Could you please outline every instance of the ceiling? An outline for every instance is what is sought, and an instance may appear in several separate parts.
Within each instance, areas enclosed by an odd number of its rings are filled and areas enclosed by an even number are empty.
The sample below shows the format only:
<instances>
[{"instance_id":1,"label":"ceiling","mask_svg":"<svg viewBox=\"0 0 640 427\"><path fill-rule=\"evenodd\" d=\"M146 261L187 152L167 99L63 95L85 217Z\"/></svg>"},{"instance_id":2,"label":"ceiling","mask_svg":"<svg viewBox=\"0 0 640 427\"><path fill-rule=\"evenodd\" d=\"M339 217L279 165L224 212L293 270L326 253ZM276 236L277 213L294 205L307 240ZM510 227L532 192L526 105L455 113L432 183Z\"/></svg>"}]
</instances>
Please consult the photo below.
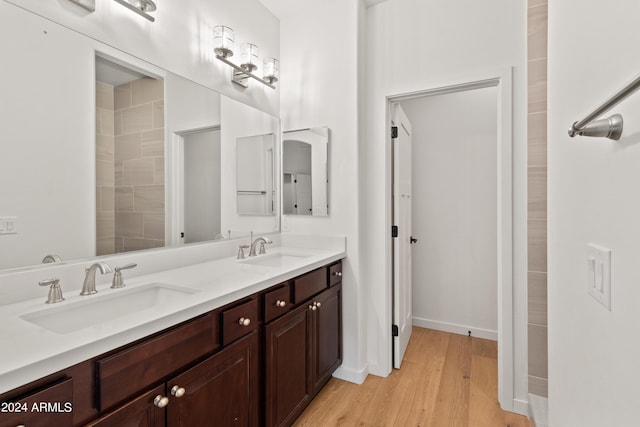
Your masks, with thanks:
<instances>
[{"instance_id":1,"label":"ceiling","mask_svg":"<svg viewBox=\"0 0 640 427\"><path fill-rule=\"evenodd\" d=\"M302 11L305 9L312 8L316 5L321 4L327 0L258 0L277 17L279 18ZM368 7L380 3L387 0L363 0ZM344 0L337 0L342 1Z\"/></svg>"}]
</instances>

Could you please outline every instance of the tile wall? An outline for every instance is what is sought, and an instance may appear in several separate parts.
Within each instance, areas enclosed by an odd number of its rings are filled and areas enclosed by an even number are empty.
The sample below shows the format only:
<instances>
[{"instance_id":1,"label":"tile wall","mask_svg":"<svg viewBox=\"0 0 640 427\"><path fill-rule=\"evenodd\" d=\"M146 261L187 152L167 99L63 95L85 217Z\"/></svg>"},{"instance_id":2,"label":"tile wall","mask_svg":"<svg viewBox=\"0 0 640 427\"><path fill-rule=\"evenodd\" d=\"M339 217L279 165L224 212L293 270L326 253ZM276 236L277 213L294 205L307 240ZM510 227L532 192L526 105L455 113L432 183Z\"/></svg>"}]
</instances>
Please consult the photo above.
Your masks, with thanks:
<instances>
[{"instance_id":1,"label":"tile wall","mask_svg":"<svg viewBox=\"0 0 640 427\"><path fill-rule=\"evenodd\" d=\"M546 397L548 380L547 367L547 193L547 38L548 0L528 0L528 117L528 349L529 393Z\"/></svg>"},{"instance_id":2,"label":"tile wall","mask_svg":"<svg viewBox=\"0 0 640 427\"><path fill-rule=\"evenodd\" d=\"M114 131L114 90L113 86L96 81L96 230L97 234L96 255L111 254L115 252L115 219L114 196L115 192L114 177L114 146L115 142Z\"/></svg>"},{"instance_id":3,"label":"tile wall","mask_svg":"<svg viewBox=\"0 0 640 427\"><path fill-rule=\"evenodd\" d=\"M115 252L120 252L164 246L165 203L164 178L164 98L163 81L149 78L143 78L114 87L114 158Z\"/></svg>"}]
</instances>

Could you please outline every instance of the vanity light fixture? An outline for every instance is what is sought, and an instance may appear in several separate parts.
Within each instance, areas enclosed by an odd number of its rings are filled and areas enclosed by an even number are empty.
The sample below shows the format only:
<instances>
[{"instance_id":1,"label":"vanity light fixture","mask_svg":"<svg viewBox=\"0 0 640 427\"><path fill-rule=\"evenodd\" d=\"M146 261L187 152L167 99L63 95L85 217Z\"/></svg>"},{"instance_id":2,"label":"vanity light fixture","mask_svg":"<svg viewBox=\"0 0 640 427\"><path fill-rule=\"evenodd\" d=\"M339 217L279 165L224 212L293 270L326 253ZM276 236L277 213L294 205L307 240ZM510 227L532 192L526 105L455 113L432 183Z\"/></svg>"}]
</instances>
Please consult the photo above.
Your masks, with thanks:
<instances>
[{"instance_id":1,"label":"vanity light fixture","mask_svg":"<svg viewBox=\"0 0 640 427\"><path fill-rule=\"evenodd\" d=\"M268 58L264 60L263 69L263 75L264 80L272 84L279 80L279 61L274 58Z\"/></svg>"},{"instance_id":2,"label":"vanity light fixture","mask_svg":"<svg viewBox=\"0 0 640 427\"><path fill-rule=\"evenodd\" d=\"M217 59L232 67L232 82L242 87L247 88L249 78L252 78L273 89L277 88L272 84L278 81L279 73L278 61L272 58L268 58L265 62L265 70L264 79L259 77L254 73L258 67L258 46L250 43L245 43L241 46L240 59L240 65L233 63L228 59L234 55L234 33L232 29L223 25L219 25L214 28L214 52ZM272 65L267 73L267 61L276 61Z\"/></svg>"},{"instance_id":3,"label":"vanity light fixture","mask_svg":"<svg viewBox=\"0 0 640 427\"><path fill-rule=\"evenodd\" d=\"M115 1L147 19L152 22L154 22L155 18L147 13L156 11L157 7L153 0L113 0Z\"/></svg>"}]
</instances>

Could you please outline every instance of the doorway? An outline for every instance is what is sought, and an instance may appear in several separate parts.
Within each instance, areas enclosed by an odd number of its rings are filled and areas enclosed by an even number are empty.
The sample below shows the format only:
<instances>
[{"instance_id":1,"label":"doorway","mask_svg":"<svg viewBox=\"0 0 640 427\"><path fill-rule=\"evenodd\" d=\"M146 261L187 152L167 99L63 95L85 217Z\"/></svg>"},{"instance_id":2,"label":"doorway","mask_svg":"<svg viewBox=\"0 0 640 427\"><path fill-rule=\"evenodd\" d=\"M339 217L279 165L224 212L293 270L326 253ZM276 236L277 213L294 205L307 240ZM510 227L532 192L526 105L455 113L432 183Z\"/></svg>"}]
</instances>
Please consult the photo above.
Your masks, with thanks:
<instances>
[{"instance_id":1,"label":"doorway","mask_svg":"<svg viewBox=\"0 0 640 427\"><path fill-rule=\"evenodd\" d=\"M492 261L484 259L481 263L485 268L487 263L492 263L495 297L488 297L495 302L492 321L496 329L480 326L474 329L476 335L493 332L498 341L498 396L502 408L506 410L514 410L513 313L513 281L512 236L513 232L512 217L512 181L511 90L511 69L507 69L493 74L493 77L467 81L459 84L435 87L419 91L387 97L388 127L392 127L390 114L394 103L409 107L411 103L416 103L418 99L440 95L457 94L489 88L493 88L491 105L494 113L496 134L493 149L494 161L492 180L494 199L488 198L485 203L493 203L493 243L489 243L495 256ZM461 125L454 125L444 129L449 141L454 141ZM392 257L390 261L393 270L398 268L398 262L403 262ZM430 236L416 236L422 244ZM392 301L390 309L390 319L395 318ZM457 326L466 327L470 321L463 321ZM396 285L392 279L393 294L397 294ZM456 110L445 112L456 118ZM431 265L437 268L438 263L436 258ZM392 195L388 201L389 205L393 204ZM459 329L455 332L469 332ZM471 303L474 298L467 296ZM391 128L387 134L391 136ZM446 161L441 163L446 167ZM454 179L459 179L453 174Z\"/></svg>"}]
</instances>

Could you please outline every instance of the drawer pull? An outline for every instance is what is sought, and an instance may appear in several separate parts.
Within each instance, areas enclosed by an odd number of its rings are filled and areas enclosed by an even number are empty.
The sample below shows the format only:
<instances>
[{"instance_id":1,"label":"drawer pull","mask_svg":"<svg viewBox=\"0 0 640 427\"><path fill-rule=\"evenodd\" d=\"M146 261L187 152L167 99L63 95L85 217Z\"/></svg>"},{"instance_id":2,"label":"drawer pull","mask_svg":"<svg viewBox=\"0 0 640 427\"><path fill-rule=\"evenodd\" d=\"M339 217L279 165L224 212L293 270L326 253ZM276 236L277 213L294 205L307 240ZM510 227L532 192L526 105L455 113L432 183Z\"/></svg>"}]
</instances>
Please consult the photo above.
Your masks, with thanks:
<instances>
[{"instance_id":1,"label":"drawer pull","mask_svg":"<svg viewBox=\"0 0 640 427\"><path fill-rule=\"evenodd\" d=\"M277 300L275 304L276 304L277 307L284 307L288 304L284 301L282 300Z\"/></svg>"},{"instance_id":2,"label":"drawer pull","mask_svg":"<svg viewBox=\"0 0 640 427\"><path fill-rule=\"evenodd\" d=\"M238 323L243 326L249 326L251 322L249 318L245 318L244 317L240 318Z\"/></svg>"},{"instance_id":3,"label":"drawer pull","mask_svg":"<svg viewBox=\"0 0 640 427\"><path fill-rule=\"evenodd\" d=\"M160 395L157 395L154 399L153 404L154 402L154 405L160 408L162 408L166 407L169 403L169 399Z\"/></svg>"},{"instance_id":4,"label":"drawer pull","mask_svg":"<svg viewBox=\"0 0 640 427\"><path fill-rule=\"evenodd\" d=\"M342 277L342 273L341 271L337 271L332 274L339 277Z\"/></svg>"},{"instance_id":5,"label":"drawer pull","mask_svg":"<svg viewBox=\"0 0 640 427\"><path fill-rule=\"evenodd\" d=\"M183 388L177 385L176 385L172 387L171 392L172 395L178 398L182 397L186 392L187 391Z\"/></svg>"}]
</instances>

